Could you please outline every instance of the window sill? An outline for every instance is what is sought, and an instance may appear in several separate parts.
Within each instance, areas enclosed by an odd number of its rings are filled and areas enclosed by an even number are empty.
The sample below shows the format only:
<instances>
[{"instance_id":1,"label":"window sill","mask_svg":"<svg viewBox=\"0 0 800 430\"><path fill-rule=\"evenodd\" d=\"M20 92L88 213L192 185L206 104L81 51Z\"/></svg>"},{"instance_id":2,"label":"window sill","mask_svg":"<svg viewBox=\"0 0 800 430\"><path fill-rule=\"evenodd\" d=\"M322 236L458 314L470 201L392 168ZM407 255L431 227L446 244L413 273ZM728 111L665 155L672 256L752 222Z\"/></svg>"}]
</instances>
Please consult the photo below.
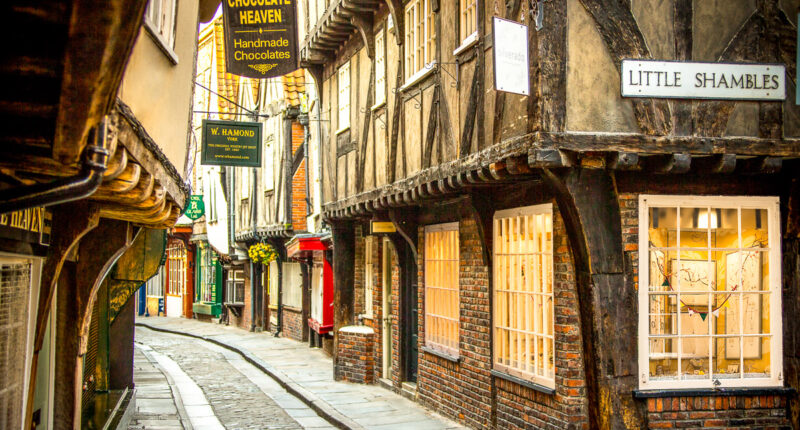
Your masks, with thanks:
<instances>
[{"instance_id":1,"label":"window sill","mask_svg":"<svg viewBox=\"0 0 800 430\"><path fill-rule=\"evenodd\" d=\"M633 390L633 397L638 399L655 398L680 397L720 396L759 396L778 395L782 396L793 395L796 393L796 389L789 387L773 387L741 388L725 388L711 389L707 388L699 389L676 389L654 390Z\"/></svg>"},{"instance_id":2,"label":"window sill","mask_svg":"<svg viewBox=\"0 0 800 430\"><path fill-rule=\"evenodd\" d=\"M406 81L400 89L401 92L406 90L410 87L416 84L422 80L430 74L436 69L437 63L435 60L430 63L425 65L421 70L417 72L406 80Z\"/></svg>"},{"instance_id":3,"label":"window sill","mask_svg":"<svg viewBox=\"0 0 800 430\"><path fill-rule=\"evenodd\" d=\"M350 129L350 127L349 125L345 127L337 130L335 131L335 135L337 135L337 136Z\"/></svg>"},{"instance_id":4,"label":"window sill","mask_svg":"<svg viewBox=\"0 0 800 430\"><path fill-rule=\"evenodd\" d=\"M455 363L460 363L460 357L451 355L428 347L423 347L419 348L424 352L438 357Z\"/></svg>"},{"instance_id":5,"label":"window sill","mask_svg":"<svg viewBox=\"0 0 800 430\"><path fill-rule=\"evenodd\" d=\"M163 39L147 20L148 19L144 19L144 26L148 33L155 43L173 65L178 65L178 57L172 48L169 47Z\"/></svg>"},{"instance_id":6,"label":"window sill","mask_svg":"<svg viewBox=\"0 0 800 430\"><path fill-rule=\"evenodd\" d=\"M458 47L453 51L453 55L456 56L460 54L477 43L478 39L478 35L477 30L464 39L459 47Z\"/></svg>"},{"instance_id":7,"label":"window sill","mask_svg":"<svg viewBox=\"0 0 800 430\"><path fill-rule=\"evenodd\" d=\"M244 307L244 303L242 302L227 302L223 305L230 307Z\"/></svg>"},{"instance_id":8,"label":"window sill","mask_svg":"<svg viewBox=\"0 0 800 430\"><path fill-rule=\"evenodd\" d=\"M383 107L386 105L386 101L384 100L378 103L377 103L371 107L371 110L374 111Z\"/></svg>"},{"instance_id":9,"label":"window sill","mask_svg":"<svg viewBox=\"0 0 800 430\"><path fill-rule=\"evenodd\" d=\"M509 374L492 369L490 372L492 376L520 385L524 386L533 390L546 394L551 395L555 394L555 389L551 388L529 381L525 380Z\"/></svg>"}]
</instances>

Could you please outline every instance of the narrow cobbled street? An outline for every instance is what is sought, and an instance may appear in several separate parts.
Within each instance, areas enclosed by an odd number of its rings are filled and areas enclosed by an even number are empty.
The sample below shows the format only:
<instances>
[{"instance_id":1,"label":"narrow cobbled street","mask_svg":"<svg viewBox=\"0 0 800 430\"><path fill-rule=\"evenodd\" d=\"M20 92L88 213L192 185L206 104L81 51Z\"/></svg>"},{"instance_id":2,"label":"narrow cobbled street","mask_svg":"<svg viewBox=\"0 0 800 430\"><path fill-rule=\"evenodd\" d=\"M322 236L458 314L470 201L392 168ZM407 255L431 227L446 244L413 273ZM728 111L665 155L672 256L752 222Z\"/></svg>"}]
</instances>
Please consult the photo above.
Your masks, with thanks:
<instances>
[{"instance_id":1,"label":"narrow cobbled street","mask_svg":"<svg viewBox=\"0 0 800 430\"><path fill-rule=\"evenodd\" d=\"M259 370L245 361L237 354L204 341L181 336L157 332L144 328L137 328L134 378L137 389L137 409L129 429L318 429L333 429L331 425Z\"/></svg>"}]
</instances>

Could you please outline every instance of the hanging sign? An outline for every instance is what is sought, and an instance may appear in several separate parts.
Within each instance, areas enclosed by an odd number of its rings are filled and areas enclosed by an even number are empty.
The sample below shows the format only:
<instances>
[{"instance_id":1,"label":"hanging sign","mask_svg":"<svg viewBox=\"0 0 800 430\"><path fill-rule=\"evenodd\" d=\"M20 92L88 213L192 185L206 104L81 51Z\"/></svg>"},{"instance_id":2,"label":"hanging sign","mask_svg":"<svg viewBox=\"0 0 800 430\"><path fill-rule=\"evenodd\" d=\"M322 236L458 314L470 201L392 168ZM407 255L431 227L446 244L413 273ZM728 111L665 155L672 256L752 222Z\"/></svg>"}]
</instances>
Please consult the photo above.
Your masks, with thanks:
<instances>
[{"instance_id":1,"label":"hanging sign","mask_svg":"<svg viewBox=\"0 0 800 430\"><path fill-rule=\"evenodd\" d=\"M261 167L261 154L262 124L257 122L245 122L210 120L202 120L202 140L201 165L214 165L256 167Z\"/></svg>"},{"instance_id":2,"label":"hanging sign","mask_svg":"<svg viewBox=\"0 0 800 430\"><path fill-rule=\"evenodd\" d=\"M493 22L493 49L495 90L502 91L524 95L529 95L528 34L528 27L516 22L494 17Z\"/></svg>"},{"instance_id":3,"label":"hanging sign","mask_svg":"<svg viewBox=\"0 0 800 430\"><path fill-rule=\"evenodd\" d=\"M0 238L17 240L25 242L43 245L49 245L52 225L52 212L44 207L36 207L7 213L0 214Z\"/></svg>"},{"instance_id":4,"label":"hanging sign","mask_svg":"<svg viewBox=\"0 0 800 430\"><path fill-rule=\"evenodd\" d=\"M785 66L781 64L736 64L634 60L623 60L621 68L621 92L623 97L674 98L689 99L722 99L780 101L786 98L785 74Z\"/></svg>"},{"instance_id":5,"label":"hanging sign","mask_svg":"<svg viewBox=\"0 0 800 430\"><path fill-rule=\"evenodd\" d=\"M203 216L205 212L204 204L202 195L191 195L188 204L185 214L188 218L192 220L196 220Z\"/></svg>"},{"instance_id":6,"label":"hanging sign","mask_svg":"<svg viewBox=\"0 0 800 430\"><path fill-rule=\"evenodd\" d=\"M223 0L223 15L225 39L226 68L228 73L254 78L267 78L281 76L294 71L298 68L297 25L295 0Z\"/></svg>"}]
</instances>

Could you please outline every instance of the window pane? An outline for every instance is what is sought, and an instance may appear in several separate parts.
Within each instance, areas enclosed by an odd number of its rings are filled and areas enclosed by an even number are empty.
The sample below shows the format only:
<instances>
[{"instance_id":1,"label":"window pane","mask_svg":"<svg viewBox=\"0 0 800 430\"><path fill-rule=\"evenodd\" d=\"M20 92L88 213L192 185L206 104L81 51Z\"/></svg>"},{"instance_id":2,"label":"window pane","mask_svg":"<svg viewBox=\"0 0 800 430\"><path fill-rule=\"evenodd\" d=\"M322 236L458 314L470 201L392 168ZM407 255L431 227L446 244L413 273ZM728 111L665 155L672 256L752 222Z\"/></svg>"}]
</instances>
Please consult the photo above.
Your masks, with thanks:
<instances>
[{"instance_id":1,"label":"window pane","mask_svg":"<svg viewBox=\"0 0 800 430\"><path fill-rule=\"evenodd\" d=\"M700 337L682 338L680 342L682 350L681 358L682 379L708 379L710 370L709 367L709 343L711 338L707 336Z\"/></svg>"},{"instance_id":2,"label":"window pane","mask_svg":"<svg viewBox=\"0 0 800 430\"><path fill-rule=\"evenodd\" d=\"M650 323L649 334L654 335L677 334L677 309L675 305L678 297L674 294L665 295L660 294L658 295L651 295L650 300Z\"/></svg>"},{"instance_id":3,"label":"window pane","mask_svg":"<svg viewBox=\"0 0 800 430\"><path fill-rule=\"evenodd\" d=\"M738 379L740 376L740 362L739 358L740 350L740 337L722 337L715 339L713 366L713 378L722 379Z\"/></svg>"},{"instance_id":4,"label":"window pane","mask_svg":"<svg viewBox=\"0 0 800 430\"><path fill-rule=\"evenodd\" d=\"M744 378L759 378L768 377L770 373L770 364L771 360L770 349L770 337L746 337L742 339L743 354L744 358L743 363Z\"/></svg>"},{"instance_id":5,"label":"window pane","mask_svg":"<svg viewBox=\"0 0 800 430\"><path fill-rule=\"evenodd\" d=\"M651 338L649 342L650 362L650 374L651 378L677 377L678 360L677 359L677 338Z\"/></svg>"},{"instance_id":6,"label":"window pane","mask_svg":"<svg viewBox=\"0 0 800 430\"><path fill-rule=\"evenodd\" d=\"M767 211L764 209L741 209L742 247L746 248L755 247L759 247L763 248L769 246L768 235Z\"/></svg>"}]
</instances>

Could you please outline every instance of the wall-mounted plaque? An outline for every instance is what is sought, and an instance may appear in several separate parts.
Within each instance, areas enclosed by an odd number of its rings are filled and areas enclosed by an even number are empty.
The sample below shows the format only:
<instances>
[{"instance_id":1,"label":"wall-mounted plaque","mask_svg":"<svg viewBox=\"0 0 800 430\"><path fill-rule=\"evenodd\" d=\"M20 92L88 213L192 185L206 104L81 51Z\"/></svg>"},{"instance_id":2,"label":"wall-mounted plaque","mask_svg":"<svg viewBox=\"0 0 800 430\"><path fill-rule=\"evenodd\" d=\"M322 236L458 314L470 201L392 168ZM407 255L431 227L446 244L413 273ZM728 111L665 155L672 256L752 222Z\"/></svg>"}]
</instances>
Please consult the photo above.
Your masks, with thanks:
<instances>
[{"instance_id":1,"label":"wall-mounted plaque","mask_svg":"<svg viewBox=\"0 0 800 430\"><path fill-rule=\"evenodd\" d=\"M623 97L669 98L690 99L723 99L746 100L781 101L786 98L785 73L785 66L781 64L738 64L632 60L623 60L621 68L621 92Z\"/></svg>"},{"instance_id":2,"label":"wall-mounted plaque","mask_svg":"<svg viewBox=\"0 0 800 430\"><path fill-rule=\"evenodd\" d=\"M493 48L494 70L495 90L502 91L524 95L529 95L528 34L528 27L516 22L494 17L493 22Z\"/></svg>"}]
</instances>

